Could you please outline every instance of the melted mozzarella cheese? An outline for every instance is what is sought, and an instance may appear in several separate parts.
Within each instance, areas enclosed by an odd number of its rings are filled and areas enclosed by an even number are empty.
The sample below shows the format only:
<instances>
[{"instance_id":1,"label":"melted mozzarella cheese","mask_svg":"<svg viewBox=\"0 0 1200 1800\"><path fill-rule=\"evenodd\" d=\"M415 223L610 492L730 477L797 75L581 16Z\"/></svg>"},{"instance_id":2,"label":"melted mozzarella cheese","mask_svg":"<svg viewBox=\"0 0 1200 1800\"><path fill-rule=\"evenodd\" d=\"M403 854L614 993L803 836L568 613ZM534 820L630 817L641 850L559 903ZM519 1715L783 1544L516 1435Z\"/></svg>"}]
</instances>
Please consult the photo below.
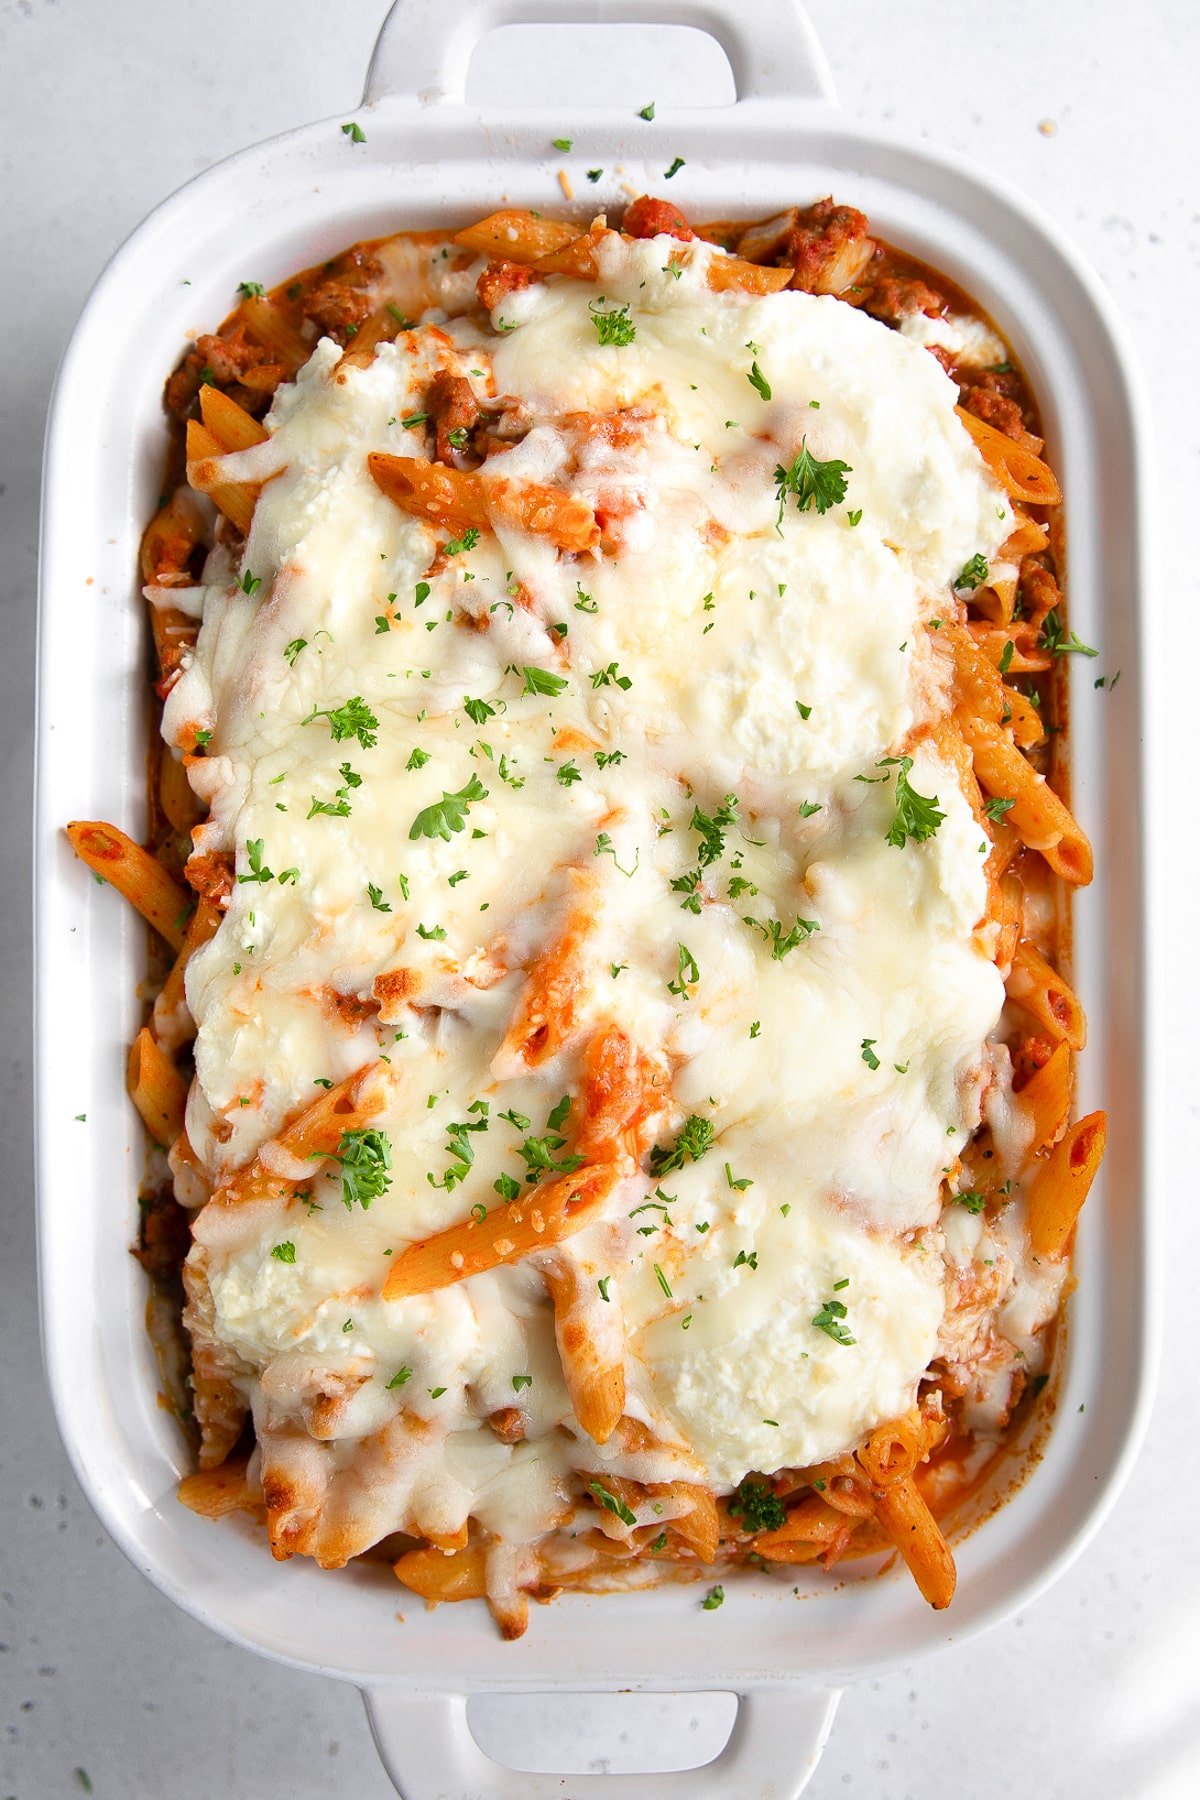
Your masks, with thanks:
<instances>
[{"instance_id":1,"label":"melted mozzarella cheese","mask_svg":"<svg viewBox=\"0 0 1200 1800\"><path fill-rule=\"evenodd\" d=\"M649 1481L685 1472L725 1491L746 1473L819 1461L910 1405L943 1331L945 1259L938 1219L942 1179L977 1122L1003 987L987 950L983 833L937 735L945 689L926 621L951 608L953 575L1007 535L1007 507L954 414L955 388L922 348L832 298L709 292L707 245L609 244L598 283L538 283L500 303L490 332L467 316L406 334L356 369L326 340L274 405L271 439L230 472L265 481L240 571L209 570L198 645L166 705L166 734L189 749L198 728L212 733L192 780L212 808L197 847L234 854L237 880L219 932L188 965L187 1000L198 1027L188 1136L214 1179L241 1167L322 1089L384 1054L396 1081L378 1125L391 1142L390 1187L367 1209L344 1203L338 1164L316 1163L301 1198L197 1222L219 1339L236 1357L265 1439L309 1419L315 1393L343 1397L317 1436L328 1459L408 1413L438 1432L439 1451L406 1464L377 1530L456 1529L470 1514L503 1537L529 1538L557 1520L570 1471L607 1468ZM537 1259L397 1302L380 1297L390 1258L526 1180L527 1145L570 1100L558 1153L570 1150L587 1041L610 1022L673 1071L658 1162L689 1117L712 1126L712 1148L619 1182L589 1255L611 1275L590 1309L599 1332L623 1318L628 1413L652 1431L658 1450L591 1445L573 1419ZM532 428L484 476L557 483L595 508L606 549L576 558L510 528L439 556L448 535L398 510L370 479L367 453L429 454L411 418L440 369L522 404ZM530 1067L507 1041L535 958L582 917L570 1027L557 1051ZM847 464L845 499L803 511L774 478L803 451ZM926 841L889 842L903 754L912 787L945 816ZM627 346L599 344L595 315L623 307L637 334ZM515 1407L525 1441L501 1442L481 1422ZM846 1308L841 1332L814 1323L832 1300Z\"/></svg>"}]
</instances>

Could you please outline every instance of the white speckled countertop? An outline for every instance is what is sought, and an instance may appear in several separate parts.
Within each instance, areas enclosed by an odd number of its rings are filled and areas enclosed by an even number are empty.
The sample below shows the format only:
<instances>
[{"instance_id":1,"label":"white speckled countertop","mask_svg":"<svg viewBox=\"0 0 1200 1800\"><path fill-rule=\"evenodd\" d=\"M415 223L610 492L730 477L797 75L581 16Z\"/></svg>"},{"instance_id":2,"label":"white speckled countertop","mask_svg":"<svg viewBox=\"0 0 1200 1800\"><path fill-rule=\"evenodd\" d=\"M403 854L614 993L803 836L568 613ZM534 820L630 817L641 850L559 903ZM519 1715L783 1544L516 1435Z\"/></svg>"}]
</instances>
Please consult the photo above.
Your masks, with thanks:
<instances>
[{"instance_id":1,"label":"white speckled countertop","mask_svg":"<svg viewBox=\"0 0 1200 1800\"><path fill-rule=\"evenodd\" d=\"M389 1793L354 1690L270 1665L205 1633L152 1590L108 1542L73 1482L50 1416L37 1355L29 1146L27 802L30 772L35 537L43 419L52 371L93 278L110 251L157 201L198 170L248 142L356 102L383 0L0 0L0 156L3 168L0 420L0 762L11 803L0 845L0 1105L7 1176L0 1226L0 1800L51 1800L93 1791L104 1800L385 1800ZM810 1793L817 1800L1009 1800L1193 1800L1200 1788L1200 1578L1191 1510L1200 1482L1194 1291L1200 1239L1192 1133L1200 1106L1190 1055L1200 980L1194 897L1195 832L1151 851L1156 923L1171 960L1159 1017L1174 1136L1161 1160L1178 1178L1164 1309L1167 1345L1159 1399L1142 1465L1095 1544L1048 1597L983 1640L847 1694ZM1193 79L1200 57L1200 11L1191 0L1148 0L1135 10L1112 0L1010 0L1002 7L957 0L811 0L844 107L957 147L1038 199L1095 264L1141 345L1155 431L1161 581L1150 601L1159 651L1153 724L1161 768L1175 768L1185 812L1200 639L1198 560L1181 527L1196 516L1200 453L1196 322L1200 315L1200 114ZM481 1730L494 1751L536 1744L540 1767L636 1767L639 1752L716 1750L729 1716L717 1702L652 1703L619 1718L598 1702L567 1718L561 1702L491 1702ZM642 31L635 96L667 106L721 80L719 58ZM592 81L628 99L630 40L605 53L591 34L564 46L560 67L564 118ZM519 81L519 45L512 34L487 52L498 79Z\"/></svg>"}]
</instances>

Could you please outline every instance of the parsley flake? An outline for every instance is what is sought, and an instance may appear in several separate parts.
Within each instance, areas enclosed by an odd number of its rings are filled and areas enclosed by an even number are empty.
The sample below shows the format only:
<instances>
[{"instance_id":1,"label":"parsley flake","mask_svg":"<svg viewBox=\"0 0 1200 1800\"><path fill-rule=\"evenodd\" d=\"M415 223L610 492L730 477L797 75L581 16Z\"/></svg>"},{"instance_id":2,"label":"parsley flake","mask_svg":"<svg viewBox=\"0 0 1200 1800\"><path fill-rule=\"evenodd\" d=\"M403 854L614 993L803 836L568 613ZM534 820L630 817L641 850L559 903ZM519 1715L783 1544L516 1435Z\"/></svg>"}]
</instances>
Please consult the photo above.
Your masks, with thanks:
<instances>
[{"instance_id":1,"label":"parsley flake","mask_svg":"<svg viewBox=\"0 0 1200 1800\"><path fill-rule=\"evenodd\" d=\"M636 340L636 328L630 317L629 307L627 303L619 307L607 310L597 310L594 305L588 304L597 331L598 343L603 346L626 347Z\"/></svg>"},{"instance_id":2,"label":"parsley flake","mask_svg":"<svg viewBox=\"0 0 1200 1800\"><path fill-rule=\"evenodd\" d=\"M847 487L846 476L853 471L851 466L837 459L822 461L813 457L804 440L800 451L789 467L777 466L775 472L778 503L777 530L780 530L786 502L789 496L795 497L798 511L805 512L812 506L822 515L844 499Z\"/></svg>"},{"instance_id":3,"label":"parsley flake","mask_svg":"<svg viewBox=\"0 0 1200 1800\"><path fill-rule=\"evenodd\" d=\"M467 811L471 804L487 798L488 792L474 773L465 787L453 793L443 791L441 800L423 809L416 817L409 831L410 841L425 837L450 841L451 835L464 830Z\"/></svg>"},{"instance_id":4,"label":"parsley flake","mask_svg":"<svg viewBox=\"0 0 1200 1800\"><path fill-rule=\"evenodd\" d=\"M331 737L336 743L355 737L363 748L371 748L376 744L379 721L361 696L354 696L340 707L328 709L316 709L300 722L306 726L321 717L328 721Z\"/></svg>"}]
</instances>

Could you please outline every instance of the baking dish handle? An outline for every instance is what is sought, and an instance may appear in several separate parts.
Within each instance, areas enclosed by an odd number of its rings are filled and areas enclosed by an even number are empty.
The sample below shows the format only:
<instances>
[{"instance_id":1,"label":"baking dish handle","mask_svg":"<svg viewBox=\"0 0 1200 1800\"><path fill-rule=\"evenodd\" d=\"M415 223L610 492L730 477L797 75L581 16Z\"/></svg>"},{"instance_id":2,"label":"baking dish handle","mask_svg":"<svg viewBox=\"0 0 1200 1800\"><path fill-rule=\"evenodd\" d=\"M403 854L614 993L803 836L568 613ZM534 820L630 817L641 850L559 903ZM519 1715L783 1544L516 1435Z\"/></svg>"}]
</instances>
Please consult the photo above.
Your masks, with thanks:
<instances>
[{"instance_id":1,"label":"baking dish handle","mask_svg":"<svg viewBox=\"0 0 1200 1800\"><path fill-rule=\"evenodd\" d=\"M513 24L586 24L691 26L709 33L724 49L732 69L739 101L767 98L835 102L830 70L811 24L798 0L466 0L395 0L379 32L368 73L363 102L371 104L390 97L416 97L422 104L463 103L470 57L480 40L493 29Z\"/></svg>"},{"instance_id":2,"label":"baking dish handle","mask_svg":"<svg viewBox=\"0 0 1200 1800\"><path fill-rule=\"evenodd\" d=\"M841 1690L797 1685L756 1687L738 1695L738 1711L730 1737L721 1753L707 1765L675 1772L561 1775L515 1771L497 1764L479 1748L470 1730L465 1695L415 1692L398 1684L364 1688L368 1720L385 1768L403 1800L559 1800L569 1791L573 1800L641 1800L650 1787L659 1800L796 1800L815 1771L832 1725Z\"/></svg>"}]
</instances>

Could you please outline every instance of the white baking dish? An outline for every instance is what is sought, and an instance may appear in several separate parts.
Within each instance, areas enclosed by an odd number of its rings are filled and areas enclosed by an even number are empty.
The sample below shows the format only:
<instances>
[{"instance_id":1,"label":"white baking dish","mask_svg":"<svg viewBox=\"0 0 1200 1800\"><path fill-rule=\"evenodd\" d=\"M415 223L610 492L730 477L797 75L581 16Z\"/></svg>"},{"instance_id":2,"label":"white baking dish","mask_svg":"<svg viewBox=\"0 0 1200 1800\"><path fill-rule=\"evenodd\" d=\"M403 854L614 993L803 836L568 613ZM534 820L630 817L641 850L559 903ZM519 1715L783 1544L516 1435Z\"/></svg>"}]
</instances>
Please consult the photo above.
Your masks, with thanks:
<instances>
[{"instance_id":1,"label":"white baking dish","mask_svg":"<svg viewBox=\"0 0 1200 1800\"><path fill-rule=\"evenodd\" d=\"M359 1684L389 1773L410 1800L563 1793L559 1778L502 1772L476 1749L465 1724L465 1695L478 1690L734 1689L742 1703L731 1744L709 1769L674 1776L573 1778L578 1794L792 1796L805 1785L829 1728L839 1685L975 1633L1022 1606L1060 1574L1097 1528L1128 1470L1146 1413L1152 1357L1153 1225L1143 951L1140 613L1145 495L1140 406L1108 299L1052 227L1019 198L930 146L902 142L842 118L807 20L780 0L476 0L399 0L381 31L360 117L368 142L354 147L330 120L244 152L205 174L159 208L120 251L99 282L63 361L48 428L42 547L37 853L38 1170L44 1353L59 1421L78 1476L111 1534L148 1577L194 1616L243 1645ZM114 818L136 833L143 815L146 730L144 623L135 585L136 544L157 492L163 447L162 379L190 334L224 315L238 279L274 281L356 239L404 226L467 220L499 203L560 205L551 140L565 125L558 113L467 107L461 98L471 47L495 24L560 20L699 24L722 42L732 63L740 100L727 110L672 111L653 122L572 106L570 125L587 158L654 192L676 154L687 162L670 191L693 216L758 215L829 192L865 209L877 231L954 276L989 308L1022 357L1043 402L1051 455L1067 493L1071 622L1104 658L1073 670L1074 800L1098 850L1099 880L1076 905L1076 976L1092 1023L1079 1103L1110 1107L1110 1160L1084 1214L1056 1421L1034 1476L959 1547L960 1592L948 1616L925 1610L905 1573L786 1583L750 1574L730 1582L726 1607L701 1617L694 1588L568 1600L536 1613L526 1638L505 1646L476 1606L424 1611L385 1574L275 1564L249 1524L198 1520L173 1498L183 1450L170 1416L156 1405L156 1373L143 1326L144 1282L126 1247L134 1235L142 1137L121 1082L145 951L142 926L74 861L59 828L69 816ZM1117 692L1092 690L1095 668L1123 671ZM624 196L604 185L583 195L581 209Z\"/></svg>"}]
</instances>

